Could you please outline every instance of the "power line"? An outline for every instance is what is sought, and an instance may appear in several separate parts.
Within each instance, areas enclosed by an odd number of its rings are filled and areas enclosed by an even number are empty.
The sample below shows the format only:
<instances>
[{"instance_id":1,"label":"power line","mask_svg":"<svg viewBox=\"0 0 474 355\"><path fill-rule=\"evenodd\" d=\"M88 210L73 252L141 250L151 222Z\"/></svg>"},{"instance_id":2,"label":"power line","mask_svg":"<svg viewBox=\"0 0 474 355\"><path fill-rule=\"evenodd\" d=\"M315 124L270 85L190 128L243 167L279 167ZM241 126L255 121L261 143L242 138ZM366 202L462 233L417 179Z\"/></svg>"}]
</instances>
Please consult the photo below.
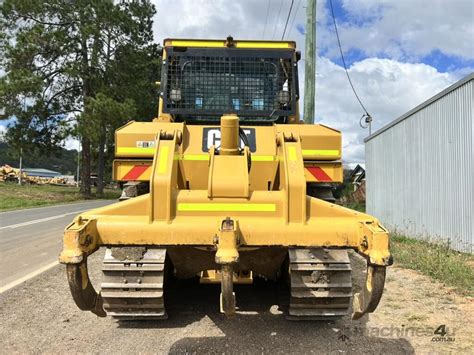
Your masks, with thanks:
<instances>
[{"instance_id":1,"label":"power line","mask_svg":"<svg viewBox=\"0 0 474 355\"><path fill-rule=\"evenodd\" d=\"M365 112L367 118L366 123L369 118L371 122L371 117L359 97L350 78L343 53L337 26L333 8L332 0L329 0L331 12L333 20L336 35L340 53L343 65L350 85L354 94L360 105Z\"/></svg>"},{"instance_id":2,"label":"power line","mask_svg":"<svg viewBox=\"0 0 474 355\"><path fill-rule=\"evenodd\" d=\"M272 0L268 0L268 4L267 9L265 20L264 31L263 29L262 39L264 39L267 25L268 18L270 9L271 1Z\"/></svg>"},{"instance_id":3,"label":"power line","mask_svg":"<svg viewBox=\"0 0 474 355\"><path fill-rule=\"evenodd\" d=\"M286 32L287 26L291 15L292 7L293 9L294 0L292 0L291 3L288 14L285 25L284 30L282 35L281 40L283 40Z\"/></svg>"},{"instance_id":4,"label":"power line","mask_svg":"<svg viewBox=\"0 0 474 355\"><path fill-rule=\"evenodd\" d=\"M290 37L293 29L293 25L296 17L297 17L299 9L301 2L301 0L299 0L297 4L297 5L294 16L293 17L292 21L290 25L290 29L288 33L288 38Z\"/></svg>"},{"instance_id":5,"label":"power line","mask_svg":"<svg viewBox=\"0 0 474 355\"><path fill-rule=\"evenodd\" d=\"M273 33L272 38L273 40L275 37L276 31L279 20L279 19L281 12L283 4L283 0L281 0L279 9L278 14L276 18L276 20Z\"/></svg>"}]
</instances>

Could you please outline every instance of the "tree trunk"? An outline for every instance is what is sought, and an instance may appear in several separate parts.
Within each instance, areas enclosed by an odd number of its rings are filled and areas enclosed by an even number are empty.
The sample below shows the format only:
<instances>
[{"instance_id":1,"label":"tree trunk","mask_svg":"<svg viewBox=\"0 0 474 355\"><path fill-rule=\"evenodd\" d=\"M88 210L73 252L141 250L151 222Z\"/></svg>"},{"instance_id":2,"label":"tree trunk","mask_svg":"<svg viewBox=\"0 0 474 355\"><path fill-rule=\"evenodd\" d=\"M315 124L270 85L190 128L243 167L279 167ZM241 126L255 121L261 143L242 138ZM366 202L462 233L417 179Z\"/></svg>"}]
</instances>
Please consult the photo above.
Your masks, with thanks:
<instances>
[{"instance_id":1,"label":"tree trunk","mask_svg":"<svg viewBox=\"0 0 474 355\"><path fill-rule=\"evenodd\" d=\"M102 196L104 192L104 182L105 160L105 149L106 131L105 133L106 128L104 124L101 125L101 130L99 138L98 157L98 173L97 192L98 196Z\"/></svg>"},{"instance_id":2,"label":"tree trunk","mask_svg":"<svg viewBox=\"0 0 474 355\"><path fill-rule=\"evenodd\" d=\"M81 178L82 182L80 191L86 199L91 198L91 177L90 179L91 173L91 146L89 138L83 137L82 140L82 171Z\"/></svg>"}]
</instances>

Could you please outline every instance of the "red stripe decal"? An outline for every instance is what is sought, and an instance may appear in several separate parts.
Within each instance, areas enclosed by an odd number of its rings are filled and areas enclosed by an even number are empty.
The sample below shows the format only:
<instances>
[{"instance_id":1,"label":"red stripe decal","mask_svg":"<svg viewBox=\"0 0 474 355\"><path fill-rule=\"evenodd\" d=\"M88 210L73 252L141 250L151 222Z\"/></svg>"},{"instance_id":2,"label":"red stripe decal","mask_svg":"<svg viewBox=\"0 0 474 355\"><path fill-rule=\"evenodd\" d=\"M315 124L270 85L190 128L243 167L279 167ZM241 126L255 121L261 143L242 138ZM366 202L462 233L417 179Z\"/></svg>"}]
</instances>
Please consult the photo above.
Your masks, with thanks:
<instances>
[{"instance_id":1,"label":"red stripe decal","mask_svg":"<svg viewBox=\"0 0 474 355\"><path fill-rule=\"evenodd\" d=\"M150 166L151 165L136 165L120 180L125 180L129 181L138 179Z\"/></svg>"},{"instance_id":2,"label":"red stripe decal","mask_svg":"<svg viewBox=\"0 0 474 355\"><path fill-rule=\"evenodd\" d=\"M329 181L333 181L330 176L326 174L322 168L318 167L309 167L305 168L319 181L323 181L325 182Z\"/></svg>"}]
</instances>

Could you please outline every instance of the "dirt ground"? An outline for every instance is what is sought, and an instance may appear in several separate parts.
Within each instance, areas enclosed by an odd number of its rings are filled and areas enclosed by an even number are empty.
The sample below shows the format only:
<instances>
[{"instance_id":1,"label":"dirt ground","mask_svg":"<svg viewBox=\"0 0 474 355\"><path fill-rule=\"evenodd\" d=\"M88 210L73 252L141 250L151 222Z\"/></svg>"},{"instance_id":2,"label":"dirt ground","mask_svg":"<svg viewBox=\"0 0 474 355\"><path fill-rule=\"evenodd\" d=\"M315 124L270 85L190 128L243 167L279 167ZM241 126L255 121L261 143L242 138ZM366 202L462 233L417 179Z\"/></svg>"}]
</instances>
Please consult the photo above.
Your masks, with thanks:
<instances>
[{"instance_id":1,"label":"dirt ground","mask_svg":"<svg viewBox=\"0 0 474 355\"><path fill-rule=\"evenodd\" d=\"M252 286L236 286L236 292L239 311L235 317L227 319L219 313L219 287L212 285L200 285L195 281L184 281L176 283L168 292L167 308L170 318L166 321L130 322L119 323L109 318L99 318L91 313L78 310L70 295L63 266L58 266L35 278L0 295L0 353L168 353L327 353L331 354L350 353L472 353L474 346L473 336L474 301L455 294L449 289L416 272L391 266L388 274L385 293L376 312L358 321L352 321L348 317L336 322L288 322L276 306L277 287L274 283L258 279ZM90 270L95 270L91 276L95 284L99 280L100 252L90 259ZM360 270L365 267L359 258L352 257L354 270ZM434 330L443 325L447 333L441 338L441 327L435 335ZM355 283L360 284L362 278L356 277Z\"/></svg>"}]
</instances>

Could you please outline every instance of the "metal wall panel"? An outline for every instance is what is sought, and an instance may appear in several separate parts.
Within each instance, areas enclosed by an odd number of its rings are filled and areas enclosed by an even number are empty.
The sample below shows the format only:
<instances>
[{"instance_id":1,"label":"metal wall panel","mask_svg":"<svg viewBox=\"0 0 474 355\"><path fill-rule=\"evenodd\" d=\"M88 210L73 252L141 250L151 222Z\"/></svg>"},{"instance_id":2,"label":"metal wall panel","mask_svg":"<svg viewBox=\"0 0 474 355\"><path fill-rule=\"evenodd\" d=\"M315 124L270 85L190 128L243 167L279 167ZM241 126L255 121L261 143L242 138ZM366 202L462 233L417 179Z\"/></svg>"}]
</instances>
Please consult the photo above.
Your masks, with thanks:
<instances>
[{"instance_id":1,"label":"metal wall panel","mask_svg":"<svg viewBox=\"0 0 474 355\"><path fill-rule=\"evenodd\" d=\"M392 231L412 237L447 242L454 250L473 253L474 228L474 113L474 75L472 74L403 116L366 139L367 212L375 216Z\"/></svg>"}]
</instances>

